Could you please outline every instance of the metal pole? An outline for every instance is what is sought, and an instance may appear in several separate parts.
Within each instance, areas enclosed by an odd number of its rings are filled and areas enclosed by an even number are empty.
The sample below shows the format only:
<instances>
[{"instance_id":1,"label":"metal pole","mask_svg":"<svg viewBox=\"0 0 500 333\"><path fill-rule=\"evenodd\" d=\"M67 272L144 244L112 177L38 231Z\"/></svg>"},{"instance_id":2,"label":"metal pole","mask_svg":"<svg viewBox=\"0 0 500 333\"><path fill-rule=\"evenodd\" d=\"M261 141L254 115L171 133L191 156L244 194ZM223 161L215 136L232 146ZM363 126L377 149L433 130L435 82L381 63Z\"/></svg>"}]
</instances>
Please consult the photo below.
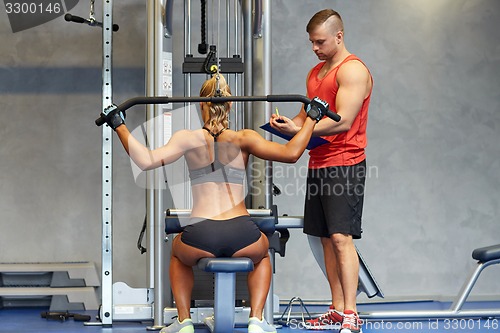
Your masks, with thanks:
<instances>
[{"instance_id":1,"label":"metal pole","mask_svg":"<svg viewBox=\"0 0 500 333\"><path fill-rule=\"evenodd\" d=\"M269 96L272 92L271 68L272 70L271 43L271 0L263 0L263 29L264 33L263 40L263 81L264 93ZM265 208L269 209L273 206L272 187L273 180L272 173L272 161L265 161L264 165L265 167L265 195L264 200L265 204ZM270 284L270 288L268 293L264 310L264 316L270 324L273 324L274 319L274 279L271 279ZM264 107L265 123L270 118L272 110L272 105L269 103L265 103ZM265 138L268 140L272 140L272 136L269 132L265 132ZM273 250L269 250L272 258L274 258ZM271 260L272 269L274 273L274 265L273 260Z\"/></svg>"},{"instance_id":2,"label":"metal pole","mask_svg":"<svg viewBox=\"0 0 500 333\"><path fill-rule=\"evenodd\" d=\"M185 0L184 5L184 47L185 55L191 54L191 0ZM191 97L191 73L184 74L184 96ZM185 199L184 207L191 207L191 193L189 185L187 183L184 187L184 201ZM189 112L185 112L184 117L184 129L191 129L191 121ZM184 175L184 179L188 179L189 173L187 166L185 166ZM190 104L185 104L184 107L188 108Z\"/></svg>"},{"instance_id":3,"label":"metal pole","mask_svg":"<svg viewBox=\"0 0 500 333\"><path fill-rule=\"evenodd\" d=\"M155 297L154 302L154 328L161 328L163 325L163 311L165 304L165 298L163 285L164 279L163 262L164 264L164 251L162 251L164 244L164 227L163 187L162 178L162 169L158 168L154 170L154 200L154 251L155 255L154 264L154 293ZM163 57L163 49L162 0L155 0L155 10L154 23L155 41L154 45L155 57L154 71L155 77L155 95L162 95L163 75L162 77ZM154 148L158 148L164 145L164 123L163 110L161 105L156 105L154 109L154 125L155 129Z\"/></svg>"},{"instance_id":4,"label":"metal pole","mask_svg":"<svg viewBox=\"0 0 500 333\"><path fill-rule=\"evenodd\" d=\"M113 257L112 225L113 223L113 204L112 159L112 129L108 126L103 126L102 131L102 214L102 275L101 287L102 309L101 321L103 326L111 326L113 321L113 277L112 273ZM112 103L112 7L113 0L108 0L103 3L103 15L102 44L103 55L102 78L102 104L103 110Z\"/></svg>"},{"instance_id":5,"label":"metal pole","mask_svg":"<svg viewBox=\"0 0 500 333\"><path fill-rule=\"evenodd\" d=\"M152 172L146 174L148 187L146 192L148 234L148 255L148 288L154 290L153 325L146 329L150 330L159 330L163 325L164 291L163 287L164 277L164 267L163 234L162 227L164 222L163 213L163 198L162 169L156 169ZM148 21L147 26L146 92L148 96L159 96L162 92L162 78L163 32L162 16L163 10L161 0L149 0L147 4ZM163 113L161 105L147 105L147 134L151 150L163 146Z\"/></svg>"},{"instance_id":6,"label":"metal pole","mask_svg":"<svg viewBox=\"0 0 500 333\"><path fill-rule=\"evenodd\" d=\"M242 47L240 43L240 37L241 31L240 26L241 22L240 21L240 17L242 14L241 7L241 3L238 1L234 1L234 15L235 21L234 38L234 42L235 54L238 54L241 58L242 54ZM238 130L244 128L242 112L242 109L238 103L234 108L235 112L235 129ZM235 74L235 79L234 86L236 94L241 94L241 75Z\"/></svg>"},{"instance_id":7,"label":"metal pole","mask_svg":"<svg viewBox=\"0 0 500 333\"><path fill-rule=\"evenodd\" d=\"M242 43L243 47L244 74L243 81L243 85L244 95L248 96L252 95L252 82L253 50L252 27L252 4L251 0L240 0L243 16L243 39ZM240 118L240 124L243 128L251 123L251 102L245 102ZM248 195L245 202L247 207L252 207L251 195ZM252 165L254 160L251 155L247 164ZM250 170L247 170L247 179L251 179L251 174Z\"/></svg>"},{"instance_id":8,"label":"metal pole","mask_svg":"<svg viewBox=\"0 0 500 333\"><path fill-rule=\"evenodd\" d=\"M271 50L272 46L271 13L271 0L264 0L263 3L264 22L263 27L265 34L263 39L264 43L263 52L264 52L263 57L264 91L266 95L272 94L272 54ZM266 187L265 196L265 208L271 208L273 204L272 189L273 178L272 171L272 161L266 161L265 166ZM265 123L270 119L272 111L272 105L266 102L265 107ZM267 132L266 135L266 139L272 140L272 135Z\"/></svg>"},{"instance_id":9,"label":"metal pole","mask_svg":"<svg viewBox=\"0 0 500 333\"><path fill-rule=\"evenodd\" d=\"M153 250L154 246L154 216L155 212L154 193L154 175L150 172L146 172L146 211L148 251L147 254L148 265L147 278L147 288L151 289L154 288L154 258L155 254ZM154 47L155 41L155 0L150 0L146 2L147 20L146 58L146 96L155 96L155 51ZM155 105L146 105L146 133L148 142L151 148L153 148L154 142L153 136L155 130L153 121Z\"/></svg>"},{"instance_id":10,"label":"metal pole","mask_svg":"<svg viewBox=\"0 0 500 333\"><path fill-rule=\"evenodd\" d=\"M258 0L253 3L255 3L255 13L254 22L259 22L261 17L263 18L262 25L262 33L254 34L253 73L252 87L253 87L252 95L266 94L270 94L271 88L271 50L270 52L271 40L270 1ZM270 208L272 205L272 162L258 159L254 159L250 167L253 171L251 187L252 201L252 208ZM252 124L252 128L259 132L267 141L272 139L271 133L261 131L259 127L267 122L271 114L271 106L266 103L253 103L253 109L259 112L253 112Z\"/></svg>"}]
</instances>

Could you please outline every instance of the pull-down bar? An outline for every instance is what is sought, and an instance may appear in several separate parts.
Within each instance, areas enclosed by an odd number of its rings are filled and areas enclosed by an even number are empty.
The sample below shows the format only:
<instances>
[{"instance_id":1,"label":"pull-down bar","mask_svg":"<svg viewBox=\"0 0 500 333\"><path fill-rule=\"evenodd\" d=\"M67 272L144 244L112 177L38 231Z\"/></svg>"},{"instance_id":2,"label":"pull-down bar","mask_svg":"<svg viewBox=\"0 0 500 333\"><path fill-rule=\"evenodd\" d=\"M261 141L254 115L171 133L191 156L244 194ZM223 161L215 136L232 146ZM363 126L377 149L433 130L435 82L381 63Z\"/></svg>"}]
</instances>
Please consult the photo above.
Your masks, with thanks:
<instances>
[{"instance_id":1,"label":"pull-down bar","mask_svg":"<svg viewBox=\"0 0 500 333\"><path fill-rule=\"evenodd\" d=\"M117 106L118 110L125 111L131 107L140 104L159 104L197 102L203 102L222 103L231 101L234 102L301 102L305 104L310 104L311 100L305 96L301 95L268 95L266 96L233 96L211 97L169 97L165 96L157 97L136 97L128 100ZM329 109L325 115L337 122L341 120L340 116ZM105 123L105 115L103 113L95 122L98 127Z\"/></svg>"}]
</instances>

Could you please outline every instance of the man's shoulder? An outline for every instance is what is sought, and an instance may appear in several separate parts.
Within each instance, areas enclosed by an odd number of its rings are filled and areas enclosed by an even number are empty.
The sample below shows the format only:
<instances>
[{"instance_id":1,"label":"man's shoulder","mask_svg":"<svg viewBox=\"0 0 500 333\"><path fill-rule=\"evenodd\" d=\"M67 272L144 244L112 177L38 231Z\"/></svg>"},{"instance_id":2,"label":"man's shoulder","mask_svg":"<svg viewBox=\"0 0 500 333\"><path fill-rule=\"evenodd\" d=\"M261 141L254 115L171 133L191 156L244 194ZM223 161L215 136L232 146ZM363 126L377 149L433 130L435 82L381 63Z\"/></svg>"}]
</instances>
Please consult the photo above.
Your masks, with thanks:
<instances>
[{"instance_id":1,"label":"man's shoulder","mask_svg":"<svg viewBox=\"0 0 500 333\"><path fill-rule=\"evenodd\" d=\"M352 55L352 57L351 57L344 62L339 67L338 74L347 73L345 72L352 73L358 73L362 74L364 73L369 75L371 73L366 65L359 57Z\"/></svg>"},{"instance_id":2,"label":"man's shoulder","mask_svg":"<svg viewBox=\"0 0 500 333\"><path fill-rule=\"evenodd\" d=\"M345 59L342 65L344 65L358 67L362 68L363 66L367 71L368 69L368 67L362 59L354 54L351 54Z\"/></svg>"}]
</instances>

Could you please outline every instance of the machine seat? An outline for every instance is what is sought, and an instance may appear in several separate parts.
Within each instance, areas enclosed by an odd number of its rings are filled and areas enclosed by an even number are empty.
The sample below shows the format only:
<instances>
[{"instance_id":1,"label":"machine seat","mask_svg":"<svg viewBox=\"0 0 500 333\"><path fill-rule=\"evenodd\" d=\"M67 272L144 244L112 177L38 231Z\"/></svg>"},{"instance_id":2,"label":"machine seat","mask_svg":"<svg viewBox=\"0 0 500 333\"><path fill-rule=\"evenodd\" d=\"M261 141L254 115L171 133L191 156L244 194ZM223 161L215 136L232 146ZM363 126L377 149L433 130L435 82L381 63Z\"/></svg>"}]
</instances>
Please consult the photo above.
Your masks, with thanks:
<instances>
[{"instance_id":1,"label":"machine seat","mask_svg":"<svg viewBox=\"0 0 500 333\"><path fill-rule=\"evenodd\" d=\"M203 258L199 260L197 265L199 269L207 272L211 272L215 273L220 272L230 273L235 272L247 272L252 271L254 267L253 263L251 259L245 257L241 258L233 258Z\"/></svg>"}]
</instances>

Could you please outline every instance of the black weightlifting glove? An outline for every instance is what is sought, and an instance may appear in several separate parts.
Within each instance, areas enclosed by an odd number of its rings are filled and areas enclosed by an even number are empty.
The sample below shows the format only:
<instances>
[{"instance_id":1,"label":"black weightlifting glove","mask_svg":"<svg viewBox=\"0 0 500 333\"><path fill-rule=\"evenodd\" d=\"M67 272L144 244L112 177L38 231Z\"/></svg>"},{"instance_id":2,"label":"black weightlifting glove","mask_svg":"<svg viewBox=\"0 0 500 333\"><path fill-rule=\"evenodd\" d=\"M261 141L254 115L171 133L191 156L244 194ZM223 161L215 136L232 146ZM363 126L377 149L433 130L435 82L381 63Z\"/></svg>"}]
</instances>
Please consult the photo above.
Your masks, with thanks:
<instances>
[{"instance_id":1,"label":"black weightlifting glove","mask_svg":"<svg viewBox=\"0 0 500 333\"><path fill-rule=\"evenodd\" d=\"M103 113L100 115L104 117L106 123L114 130L118 127L124 124L125 124L125 120L126 116L125 112L120 110L115 104L111 104L111 105L105 108Z\"/></svg>"},{"instance_id":2,"label":"black weightlifting glove","mask_svg":"<svg viewBox=\"0 0 500 333\"><path fill-rule=\"evenodd\" d=\"M314 97L308 105L307 104L306 111L307 115L318 122L323 118L329 109L329 104L325 101L322 100L317 97Z\"/></svg>"}]
</instances>

